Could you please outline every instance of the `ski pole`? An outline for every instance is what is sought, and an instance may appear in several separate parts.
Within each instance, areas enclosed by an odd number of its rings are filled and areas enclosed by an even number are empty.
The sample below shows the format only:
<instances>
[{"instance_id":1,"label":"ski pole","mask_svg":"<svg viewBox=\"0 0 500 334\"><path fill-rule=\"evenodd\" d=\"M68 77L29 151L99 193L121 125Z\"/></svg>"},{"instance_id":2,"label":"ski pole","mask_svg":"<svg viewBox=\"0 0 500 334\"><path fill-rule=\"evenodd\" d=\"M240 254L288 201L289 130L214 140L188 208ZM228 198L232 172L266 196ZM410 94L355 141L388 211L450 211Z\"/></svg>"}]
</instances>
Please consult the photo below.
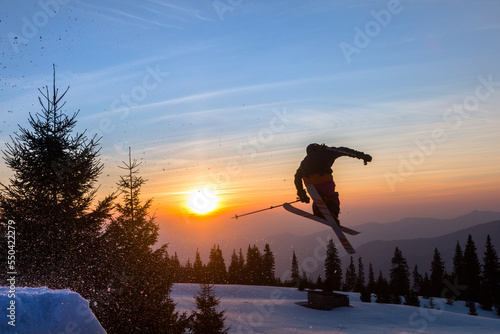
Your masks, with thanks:
<instances>
[{"instance_id":1,"label":"ski pole","mask_svg":"<svg viewBox=\"0 0 500 334\"><path fill-rule=\"evenodd\" d=\"M284 203L280 205L272 206L268 208L258 210L247 213L240 215L235 214L235 216L230 218L234 218L237 219L241 217L256 213L272 209L283 206L285 204L290 204L295 203L300 201L300 199L298 199L292 202Z\"/></svg>"}]
</instances>

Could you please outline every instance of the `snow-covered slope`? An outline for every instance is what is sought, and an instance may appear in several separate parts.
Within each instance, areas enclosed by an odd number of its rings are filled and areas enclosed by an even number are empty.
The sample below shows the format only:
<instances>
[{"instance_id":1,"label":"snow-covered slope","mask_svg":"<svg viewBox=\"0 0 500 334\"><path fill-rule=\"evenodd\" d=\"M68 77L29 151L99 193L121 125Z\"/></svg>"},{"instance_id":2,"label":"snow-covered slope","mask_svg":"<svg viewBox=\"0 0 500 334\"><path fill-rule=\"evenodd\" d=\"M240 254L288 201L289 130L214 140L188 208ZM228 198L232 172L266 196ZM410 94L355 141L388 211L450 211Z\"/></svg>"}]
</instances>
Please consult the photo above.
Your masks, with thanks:
<instances>
[{"instance_id":1,"label":"snow-covered slope","mask_svg":"<svg viewBox=\"0 0 500 334\"><path fill-rule=\"evenodd\" d=\"M90 309L88 301L84 299L77 293L67 290L53 290L46 288L15 288L15 298L12 294L14 290L7 287L0 287L0 307L2 315L0 319L0 333L16 333L23 334L27 333L34 334L41 333L45 334L50 333L106 333Z\"/></svg>"},{"instance_id":2,"label":"snow-covered slope","mask_svg":"<svg viewBox=\"0 0 500 334\"><path fill-rule=\"evenodd\" d=\"M344 307L326 311L310 309L299 305L307 300L307 293L298 291L292 288L284 288L232 285L215 285L215 292L221 299L221 309L225 309L227 318L226 324L231 326L230 333L497 333L500 326L500 318L493 313L478 309L479 316L469 316L463 301L457 301L451 306L436 298L435 303L440 309L419 308L407 306L370 303L361 303L357 293L349 293L351 307ZM172 292L172 296L177 304L177 309L189 311L195 308L193 296L199 289L199 285L193 284L174 284ZM425 300L421 300L422 306L429 303Z\"/></svg>"}]
</instances>

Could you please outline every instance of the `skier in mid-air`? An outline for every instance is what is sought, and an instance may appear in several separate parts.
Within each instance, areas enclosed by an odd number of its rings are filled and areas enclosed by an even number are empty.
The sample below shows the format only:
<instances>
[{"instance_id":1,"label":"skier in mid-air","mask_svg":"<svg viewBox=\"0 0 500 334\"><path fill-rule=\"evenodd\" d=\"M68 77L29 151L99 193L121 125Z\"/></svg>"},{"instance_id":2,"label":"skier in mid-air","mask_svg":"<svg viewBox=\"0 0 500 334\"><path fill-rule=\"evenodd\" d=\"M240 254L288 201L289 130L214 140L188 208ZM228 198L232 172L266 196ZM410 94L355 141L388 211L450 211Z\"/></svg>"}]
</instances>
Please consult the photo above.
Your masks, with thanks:
<instances>
[{"instance_id":1,"label":"skier in mid-air","mask_svg":"<svg viewBox=\"0 0 500 334\"><path fill-rule=\"evenodd\" d=\"M340 210L340 205L339 194L335 190L335 183L333 179L331 167L336 159L343 156L347 156L364 160L365 165L373 160L371 156L359 151L344 147L329 147L324 144L318 144L314 143L307 146L306 150L307 154L303 160L296 172L294 181L298 196L301 202L309 203L310 200L303 186L303 181L305 185L312 184L317 191L321 196L326 205L336 222L340 225L338 217ZM318 207L313 202L313 212L316 217L324 218Z\"/></svg>"}]
</instances>

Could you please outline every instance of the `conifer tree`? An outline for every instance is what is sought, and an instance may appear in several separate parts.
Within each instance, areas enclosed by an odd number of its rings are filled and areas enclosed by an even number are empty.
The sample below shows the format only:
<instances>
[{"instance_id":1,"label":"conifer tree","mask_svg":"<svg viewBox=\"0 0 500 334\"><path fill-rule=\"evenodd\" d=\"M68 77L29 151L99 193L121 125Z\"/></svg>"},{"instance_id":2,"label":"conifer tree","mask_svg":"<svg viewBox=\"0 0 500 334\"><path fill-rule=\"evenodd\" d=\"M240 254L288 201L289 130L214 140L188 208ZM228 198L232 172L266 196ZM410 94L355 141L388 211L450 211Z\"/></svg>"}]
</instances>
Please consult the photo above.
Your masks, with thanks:
<instances>
[{"instance_id":1,"label":"conifer tree","mask_svg":"<svg viewBox=\"0 0 500 334\"><path fill-rule=\"evenodd\" d=\"M239 267L238 255L237 255L235 250L233 248L233 252L231 256L231 261L228 270L228 283L231 284L240 284L239 280L241 275L241 270L243 269Z\"/></svg>"},{"instance_id":2,"label":"conifer tree","mask_svg":"<svg viewBox=\"0 0 500 334\"><path fill-rule=\"evenodd\" d=\"M210 251L209 258L206 269L207 277L209 283L217 284L221 284L226 282L226 278L227 274L225 263L222 252L220 249L219 245L214 245Z\"/></svg>"},{"instance_id":3,"label":"conifer tree","mask_svg":"<svg viewBox=\"0 0 500 334\"><path fill-rule=\"evenodd\" d=\"M478 314L477 315L477 310L474 302L470 302L469 305L469 310L468 314L473 316L477 316Z\"/></svg>"},{"instance_id":4,"label":"conifer tree","mask_svg":"<svg viewBox=\"0 0 500 334\"><path fill-rule=\"evenodd\" d=\"M127 173L120 177L118 184L123 203L116 204L117 216L113 217L103 236L107 247L106 252L106 269L109 279L103 289L109 292L109 299L104 300L100 298L96 300L96 312L102 315L99 319L109 333L179 332L183 330L186 325L186 315L175 312L175 305L170 297L172 282L172 272L171 259L168 254L165 245L153 251L152 246L156 244L158 233L158 226L148 213L152 200L141 203L140 196L141 189L146 180L137 175L139 165L136 160L132 160L129 150L129 161L123 163Z\"/></svg>"},{"instance_id":5,"label":"conifer tree","mask_svg":"<svg viewBox=\"0 0 500 334\"><path fill-rule=\"evenodd\" d=\"M357 279L356 273L356 269L354 263L353 257L351 255L350 259L350 263L346 271L345 279L344 284L343 290L349 292L354 291L354 289L356 285L356 277Z\"/></svg>"},{"instance_id":6,"label":"conifer tree","mask_svg":"<svg viewBox=\"0 0 500 334\"><path fill-rule=\"evenodd\" d=\"M315 288L318 289L323 289L323 280L321 276L322 275L318 275L315 285Z\"/></svg>"},{"instance_id":7,"label":"conifer tree","mask_svg":"<svg viewBox=\"0 0 500 334\"><path fill-rule=\"evenodd\" d=\"M406 295L403 297L405 298L404 305L410 306L414 306L418 307L420 306L420 302L417 294L413 290L409 290L411 291Z\"/></svg>"},{"instance_id":8,"label":"conifer tree","mask_svg":"<svg viewBox=\"0 0 500 334\"><path fill-rule=\"evenodd\" d=\"M202 262L201 257L199 251L199 249L197 249L195 257L195 260L193 264L193 274L194 282L199 283L206 283L206 279L205 268L204 264Z\"/></svg>"},{"instance_id":9,"label":"conifer tree","mask_svg":"<svg viewBox=\"0 0 500 334\"><path fill-rule=\"evenodd\" d=\"M194 273L193 266L191 263L190 259L188 258L186 263L184 267L182 268L183 274L182 276L183 278L182 282L191 283L195 282L194 281Z\"/></svg>"},{"instance_id":10,"label":"conifer tree","mask_svg":"<svg viewBox=\"0 0 500 334\"><path fill-rule=\"evenodd\" d=\"M379 275L377 280L376 295L376 303L390 303L391 301L390 293L389 288L390 290L389 284L385 278L384 278L382 273L380 270Z\"/></svg>"},{"instance_id":11,"label":"conifer tree","mask_svg":"<svg viewBox=\"0 0 500 334\"><path fill-rule=\"evenodd\" d=\"M374 293L376 289L376 282L374 276L374 272L372 263L369 263L369 271L367 288L370 293Z\"/></svg>"},{"instance_id":12,"label":"conifer tree","mask_svg":"<svg viewBox=\"0 0 500 334\"><path fill-rule=\"evenodd\" d=\"M422 275L418 272L418 267L416 264L415 266L412 274L413 278L413 282L411 290L417 295L421 294L423 279Z\"/></svg>"},{"instance_id":13,"label":"conifer tree","mask_svg":"<svg viewBox=\"0 0 500 334\"><path fill-rule=\"evenodd\" d=\"M251 248L249 244L247 251L247 255L245 269L246 277L247 281L246 284L255 285L259 285L263 284L262 265L262 257L258 246L254 245Z\"/></svg>"},{"instance_id":14,"label":"conifer tree","mask_svg":"<svg viewBox=\"0 0 500 334\"><path fill-rule=\"evenodd\" d=\"M323 290L326 292L331 292L335 290L340 290L342 283L342 267L340 258L339 258L337 249L332 239L329 239L327 246L325 264L325 275L324 286Z\"/></svg>"},{"instance_id":15,"label":"conifer tree","mask_svg":"<svg viewBox=\"0 0 500 334\"><path fill-rule=\"evenodd\" d=\"M183 275L181 268L180 260L179 260L177 252L174 252L174 254L170 259L170 273L171 281L174 283L182 282L185 279L181 276Z\"/></svg>"},{"instance_id":16,"label":"conifer tree","mask_svg":"<svg viewBox=\"0 0 500 334\"><path fill-rule=\"evenodd\" d=\"M457 282L461 282L461 281L463 277L463 272L462 268L463 264L463 253L459 242L458 239L455 247L455 251L453 259L453 269L452 276L457 279Z\"/></svg>"},{"instance_id":17,"label":"conifer tree","mask_svg":"<svg viewBox=\"0 0 500 334\"><path fill-rule=\"evenodd\" d=\"M298 290L300 291L304 291L305 289L310 287L310 281L305 271L306 270L303 270L299 282Z\"/></svg>"},{"instance_id":18,"label":"conifer tree","mask_svg":"<svg viewBox=\"0 0 500 334\"><path fill-rule=\"evenodd\" d=\"M112 206L113 195L108 196L92 208L95 199L97 178L102 173L103 166L99 159L99 141L95 136L89 139L85 133L75 133L78 111L69 117L63 110L65 103L63 99L68 91L69 86L61 95L56 87L55 65L51 92L48 86L43 90L39 89L41 112L28 116L29 127L25 128L20 125L3 152L5 162L14 173L8 185L0 184L0 223L1 233L6 233L7 220L13 220L16 224L16 267L18 274L16 284L27 286L45 286L53 288L71 288L87 297L100 270L99 258L101 254L98 237L105 221L109 217ZM2 242L0 259L4 259L6 243ZM0 279L6 274L0 271Z\"/></svg>"},{"instance_id":19,"label":"conifer tree","mask_svg":"<svg viewBox=\"0 0 500 334\"><path fill-rule=\"evenodd\" d=\"M361 292L365 286L365 280L364 265L362 259L362 257L359 257L358 260L358 275L357 275L355 291Z\"/></svg>"},{"instance_id":20,"label":"conifer tree","mask_svg":"<svg viewBox=\"0 0 500 334\"><path fill-rule=\"evenodd\" d=\"M242 248L239 249L238 258L238 267L240 270L240 272L238 278L238 284L244 283L244 277L246 264L245 262L245 258L243 254Z\"/></svg>"},{"instance_id":21,"label":"conifer tree","mask_svg":"<svg viewBox=\"0 0 500 334\"><path fill-rule=\"evenodd\" d=\"M300 284L300 278L298 261L294 250L292 255L291 272L291 279L294 285L298 287Z\"/></svg>"},{"instance_id":22,"label":"conifer tree","mask_svg":"<svg viewBox=\"0 0 500 334\"><path fill-rule=\"evenodd\" d=\"M201 285L201 290L196 296L195 294L196 309L192 314L190 318L190 329L193 334L221 334L228 333L229 328L226 328L225 321L226 319L225 314L225 310L220 311L216 310L220 303L220 299L215 294L213 285L205 283Z\"/></svg>"},{"instance_id":23,"label":"conifer tree","mask_svg":"<svg viewBox=\"0 0 500 334\"><path fill-rule=\"evenodd\" d=\"M428 306L426 305L423 307L426 308L435 309L436 303L435 305L434 298L435 297L430 297L429 301L429 305Z\"/></svg>"},{"instance_id":24,"label":"conifer tree","mask_svg":"<svg viewBox=\"0 0 500 334\"><path fill-rule=\"evenodd\" d=\"M445 264L441 257L440 253L437 248L435 248L433 258L431 265L431 273L430 277L431 289L431 295L435 297L441 297L441 292L443 291L444 285Z\"/></svg>"},{"instance_id":25,"label":"conifer tree","mask_svg":"<svg viewBox=\"0 0 500 334\"><path fill-rule=\"evenodd\" d=\"M481 307L486 310L492 310L493 305L497 305L500 304L500 264L498 256L492 244L490 234L487 237L483 261L481 292Z\"/></svg>"},{"instance_id":26,"label":"conifer tree","mask_svg":"<svg viewBox=\"0 0 500 334\"><path fill-rule=\"evenodd\" d=\"M367 303L371 303L371 294L368 290L367 287L362 286L360 292L360 300L363 302Z\"/></svg>"},{"instance_id":27,"label":"conifer tree","mask_svg":"<svg viewBox=\"0 0 500 334\"><path fill-rule=\"evenodd\" d=\"M275 284L275 260L274 255L270 248L269 244L266 243L264 250L262 265L263 265L263 278L264 282L262 282L266 285L271 285Z\"/></svg>"},{"instance_id":28,"label":"conifer tree","mask_svg":"<svg viewBox=\"0 0 500 334\"><path fill-rule=\"evenodd\" d=\"M432 287L431 282L429 278L428 273L426 272L422 281L421 294L424 298L428 298L431 297L432 293Z\"/></svg>"},{"instance_id":29,"label":"conifer tree","mask_svg":"<svg viewBox=\"0 0 500 334\"><path fill-rule=\"evenodd\" d=\"M477 251L474 241L472 239L471 235L469 235L464 251L462 268L463 272L463 285L467 286L464 292L464 297L466 301L474 302L478 300L480 283L481 279L480 275L481 273L481 265L478 258Z\"/></svg>"},{"instance_id":30,"label":"conifer tree","mask_svg":"<svg viewBox=\"0 0 500 334\"><path fill-rule=\"evenodd\" d=\"M390 283L391 293L397 296L402 296L408 294L410 290L409 270L406 259L403 256L401 251L396 247L393 257L391 261L392 264L390 272Z\"/></svg>"}]
</instances>

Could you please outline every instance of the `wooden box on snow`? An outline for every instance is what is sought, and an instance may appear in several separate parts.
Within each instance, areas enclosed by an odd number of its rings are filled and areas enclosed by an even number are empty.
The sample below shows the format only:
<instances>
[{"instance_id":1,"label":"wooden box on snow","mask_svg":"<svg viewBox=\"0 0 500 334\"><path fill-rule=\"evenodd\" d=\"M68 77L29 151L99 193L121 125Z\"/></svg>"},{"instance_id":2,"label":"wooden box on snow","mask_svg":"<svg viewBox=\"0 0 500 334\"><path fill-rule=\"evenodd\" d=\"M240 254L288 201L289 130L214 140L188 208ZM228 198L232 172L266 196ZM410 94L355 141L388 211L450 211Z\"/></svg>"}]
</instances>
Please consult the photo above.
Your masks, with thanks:
<instances>
[{"instance_id":1,"label":"wooden box on snow","mask_svg":"<svg viewBox=\"0 0 500 334\"><path fill-rule=\"evenodd\" d=\"M330 310L334 308L345 306L349 306L349 296L347 295L332 292L314 291L308 291L308 303L309 307L322 310Z\"/></svg>"}]
</instances>

